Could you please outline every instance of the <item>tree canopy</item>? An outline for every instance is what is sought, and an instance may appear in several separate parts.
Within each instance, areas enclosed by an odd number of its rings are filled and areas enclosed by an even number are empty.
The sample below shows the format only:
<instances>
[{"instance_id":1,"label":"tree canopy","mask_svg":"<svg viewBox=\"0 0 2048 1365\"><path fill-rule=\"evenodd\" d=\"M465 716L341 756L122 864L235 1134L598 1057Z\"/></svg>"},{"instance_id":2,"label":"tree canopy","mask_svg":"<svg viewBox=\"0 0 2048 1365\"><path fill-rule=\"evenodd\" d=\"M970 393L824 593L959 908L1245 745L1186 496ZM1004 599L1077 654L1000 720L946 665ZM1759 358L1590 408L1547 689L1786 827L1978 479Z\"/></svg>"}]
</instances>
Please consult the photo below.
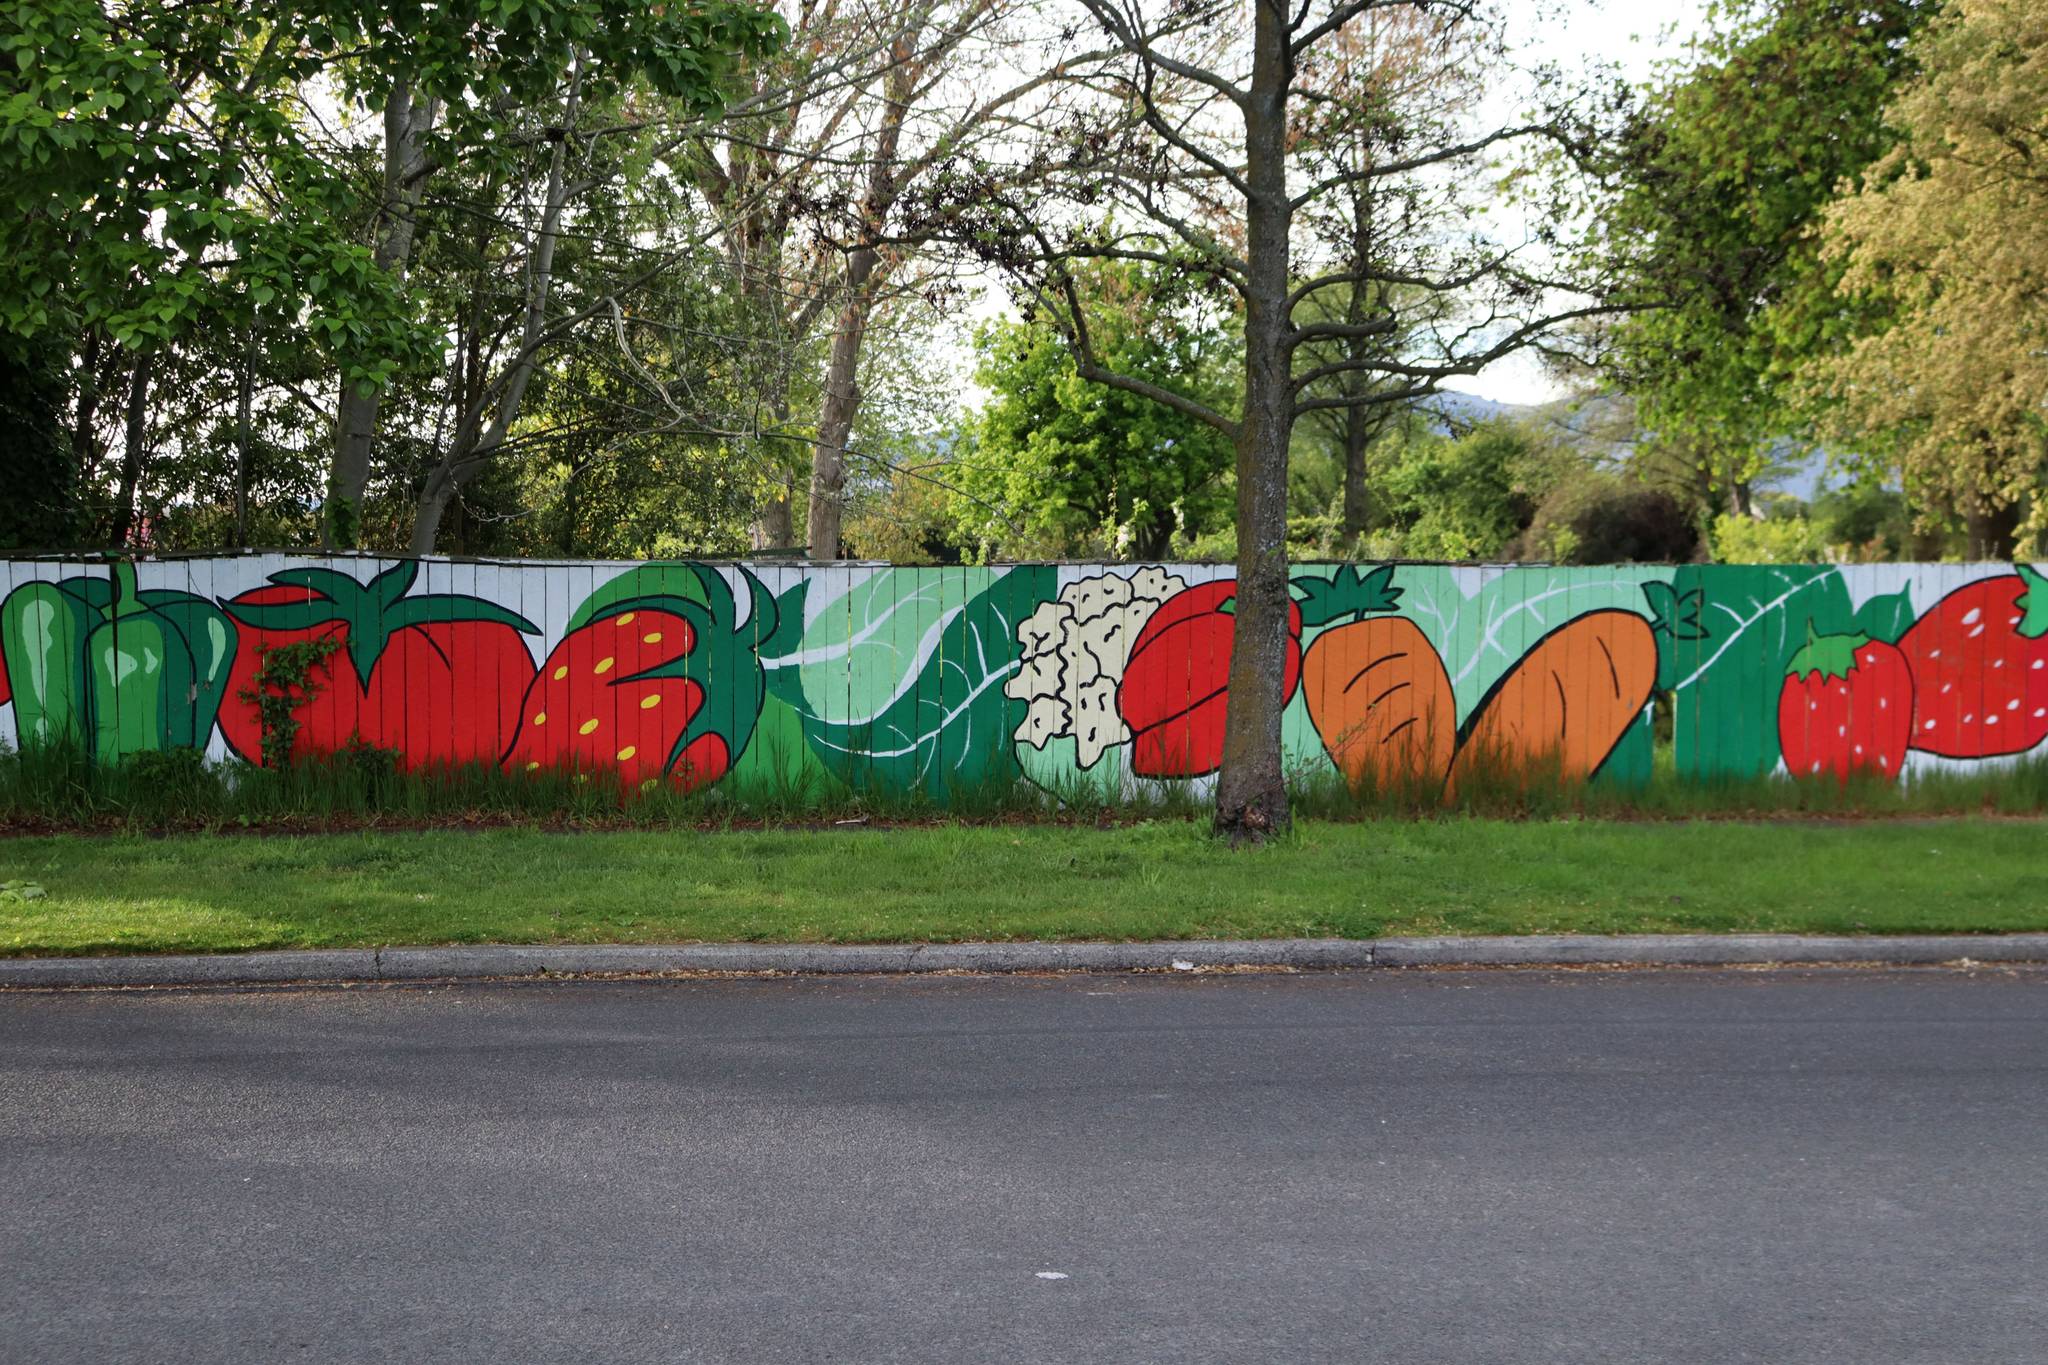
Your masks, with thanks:
<instances>
[{"instance_id":1,"label":"tree canopy","mask_svg":"<svg viewBox=\"0 0 2048 1365\"><path fill-rule=\"evenodd\" d=\"M1876 440L1868 447L1924 509L1959 514L1970 526L1968 553L1983 557L2009 557L2018 531L2037 537L2048 523L2048 230L2048 10L2023 0L1958 0L1916 43L1920 69L1885 110L1899 144L1868 174L1861 189L1828 208L1823 263L1842 274L1843 284L1885 299L1891 316L1812 365L1816 394L1833 409L1828 429L1843 440Z\"/></svg>"}]
</instances>

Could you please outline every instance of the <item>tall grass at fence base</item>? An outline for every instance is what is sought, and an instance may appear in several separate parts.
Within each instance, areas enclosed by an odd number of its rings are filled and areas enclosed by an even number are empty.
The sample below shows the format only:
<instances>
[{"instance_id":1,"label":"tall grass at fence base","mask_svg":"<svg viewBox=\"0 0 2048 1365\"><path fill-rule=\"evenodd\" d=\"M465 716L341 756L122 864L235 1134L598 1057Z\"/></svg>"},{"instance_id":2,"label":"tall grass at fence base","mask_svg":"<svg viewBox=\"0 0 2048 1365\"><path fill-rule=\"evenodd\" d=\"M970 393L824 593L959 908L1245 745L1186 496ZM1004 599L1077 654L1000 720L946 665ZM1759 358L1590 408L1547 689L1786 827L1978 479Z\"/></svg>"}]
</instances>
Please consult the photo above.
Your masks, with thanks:
<instances>
[{"instance_id":1,"label":"tall grass at fence base","mask_svg":"<svg viewBox=\"0 0 2048 1365\"><path fill-rule=\"evenodd\" d=\"M707 788L687 792L671 782L629 786L614 771L561 768L515 773L485 762L404 770L390 751L361 746L271 769L207 760L191 749L139 754L119 764L96 763L79 747L39 746L0 753L0 829L117 828L146 830L510 824L574 827L716 828L733 826L1038 821L1084 824L1206 819L1209 799L1191 782L1130 781L1112 789L1083 775L1038 786L1005 762L962 762L908 787L873 769L827 774L801 761L760 763ZM1482 762L1468 755L1448 798L1442 775L1405 772L1352 785L1326 766L1295 774L1290 781L1293 813L1305 820L1829 818L2048 813L2048 753L1974 771L1923 771L1901 781L1681 776L1665 751L1640 781L1568 778L1552 761Z\"/></svg>"}]
</instances>

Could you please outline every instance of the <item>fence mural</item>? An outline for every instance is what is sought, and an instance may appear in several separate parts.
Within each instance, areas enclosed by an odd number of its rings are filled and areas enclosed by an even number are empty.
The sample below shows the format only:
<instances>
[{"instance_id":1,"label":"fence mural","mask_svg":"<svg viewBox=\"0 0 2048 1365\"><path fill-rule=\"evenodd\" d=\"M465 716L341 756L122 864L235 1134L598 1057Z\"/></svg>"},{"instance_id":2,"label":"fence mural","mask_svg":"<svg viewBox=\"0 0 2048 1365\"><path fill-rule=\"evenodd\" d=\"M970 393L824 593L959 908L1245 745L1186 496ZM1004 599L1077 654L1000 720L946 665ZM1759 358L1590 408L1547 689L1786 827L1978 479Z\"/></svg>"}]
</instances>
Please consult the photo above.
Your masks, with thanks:
<instances>
[{"instance_id":1,"label":"fence mural","mask_svg":"<svg viewBox=\"0 0 2048 1365\"><path fill-rule=\"evenodd\" d=\"M76 742L109 763L140 750L186 747L262 763L260 715L247 696L267 651L298 641L331 641L293 746L295 756L361 742L395 750L408 767L463 762L615 772L628 784L764 784L825 794L848 785L947 793L1028 779L1058 794L1121 795L1147 784L1205 783L1220 763L1234 618L1229 568L1197 565L949 567L499 563L250 556L137 563L26 561L6 565L0 588L0 733L16 743ZM1575 780L1636 781L1650 773L1660 732L1681 775L1898 776L2027 753L2048 737L2048 588L2033 567L2003 565L1471 567L1403 565L1298 567L1286 660L1284 738L1292 771L1455 791L1483 765L1528 765Z\"/></svg>"}]
</instances>

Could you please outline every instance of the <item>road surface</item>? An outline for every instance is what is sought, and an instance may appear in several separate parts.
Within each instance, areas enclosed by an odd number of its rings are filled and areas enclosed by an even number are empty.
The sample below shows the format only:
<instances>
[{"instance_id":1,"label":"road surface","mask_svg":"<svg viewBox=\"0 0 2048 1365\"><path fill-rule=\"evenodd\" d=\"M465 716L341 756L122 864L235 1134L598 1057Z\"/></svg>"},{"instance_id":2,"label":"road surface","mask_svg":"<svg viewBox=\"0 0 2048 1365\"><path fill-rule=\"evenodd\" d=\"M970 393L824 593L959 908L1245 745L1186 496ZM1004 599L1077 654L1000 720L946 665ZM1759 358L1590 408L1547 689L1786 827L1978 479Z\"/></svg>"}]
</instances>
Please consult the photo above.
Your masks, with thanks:
<instances>
[{"instance_id":1,"label":"road surface","mask_svg":"<svg viewBox=\"0 0 2048 1365\"><path fill-rule=\"evenodd\" d=\"M706 981L260 991L0 995L0 1361L969 1362L1427 1362L2036 1365L2048 1357L2048 976L2037 972L1481 973Z\"/></svg>"}]
</instances>

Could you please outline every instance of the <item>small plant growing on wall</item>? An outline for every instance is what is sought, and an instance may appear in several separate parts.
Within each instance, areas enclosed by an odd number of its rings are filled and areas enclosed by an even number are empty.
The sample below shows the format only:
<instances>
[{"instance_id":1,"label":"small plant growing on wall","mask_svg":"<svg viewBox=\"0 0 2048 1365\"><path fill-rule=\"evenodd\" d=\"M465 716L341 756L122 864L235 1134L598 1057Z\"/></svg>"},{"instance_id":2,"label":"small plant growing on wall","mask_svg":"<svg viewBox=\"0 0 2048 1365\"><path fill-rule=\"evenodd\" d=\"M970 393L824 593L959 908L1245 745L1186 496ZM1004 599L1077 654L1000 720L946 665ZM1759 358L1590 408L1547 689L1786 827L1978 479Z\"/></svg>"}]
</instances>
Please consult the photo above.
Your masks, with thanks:
<instances>
[{"instance_id":1,"label":"small plant growing on wall","mask_svg":"<svg viewBox=\"0 0 2048 1365\"><path fill-rule=\"evenodd\" d=\"M250 682L237 696L257 710L261 736L261 749L264 766L275 769L287 765L301 726L296 711L319 695L324 685L313 674L339 646L339 641L329 636L260 648L259 665Z\"/></svg>"}]
</instances>

